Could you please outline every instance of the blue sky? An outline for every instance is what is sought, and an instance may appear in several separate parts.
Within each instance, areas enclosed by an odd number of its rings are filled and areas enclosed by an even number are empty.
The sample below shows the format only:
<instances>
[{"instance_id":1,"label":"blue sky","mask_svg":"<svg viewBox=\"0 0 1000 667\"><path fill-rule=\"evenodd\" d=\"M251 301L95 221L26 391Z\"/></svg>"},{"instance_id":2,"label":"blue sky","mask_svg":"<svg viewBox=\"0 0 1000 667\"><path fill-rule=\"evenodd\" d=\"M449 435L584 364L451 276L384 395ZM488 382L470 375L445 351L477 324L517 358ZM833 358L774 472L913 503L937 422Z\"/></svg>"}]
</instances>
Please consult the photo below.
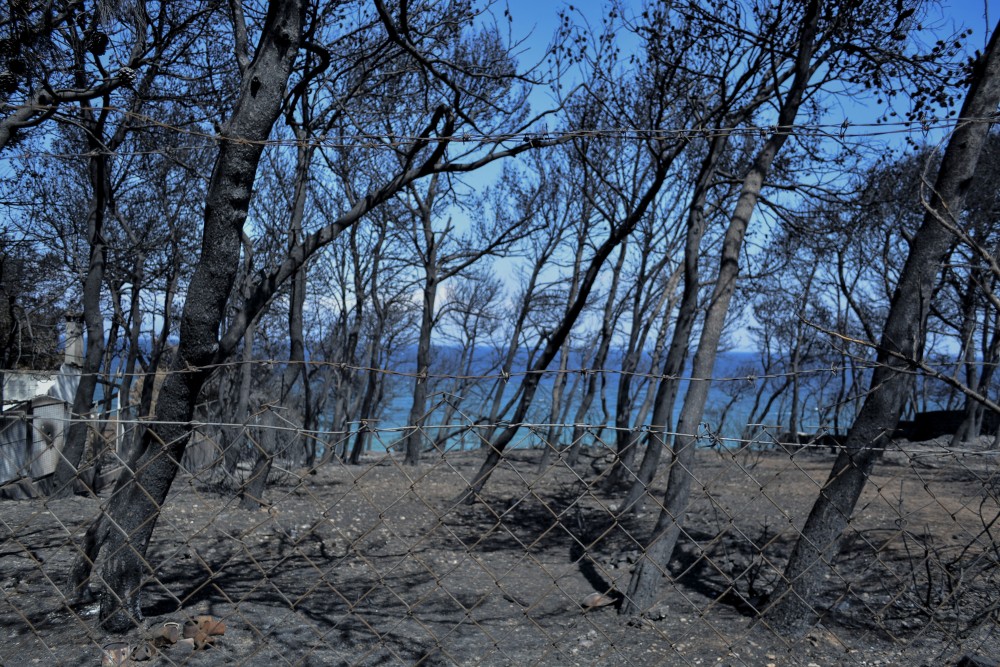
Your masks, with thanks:
<instances>
[{"instance_id":1,"label":"blue sky","mask_svg":"<svg viewBox=\"0 0 1000 667\"><path fill-rule=\"evenodd\" d=\"M512 18L510 22L511 38L515 42L524 40L517 52L523 67L542 61L558 25L558 13L572 6L575 21L587 21L593 28L598 29L610 3L606 0L495 0L493 12L499 22L504 23L503 9L508 9ZM968 54L985 47L992 29L1000 16L1000 0L944 0L937 2L931 0L926 3L920 22L927 28L922 38L929 47L940 36L951 36L965 28L972 28L973 34L965 43ZM850 118L852 124L872 122L885 111L872 99L853 99L854 104L839 111L830 110L831 122L839 123L843 118ZM648 0L615 0L626 14L640 12ZM545 91L538 91L531 97L532 106L536 111L549 105ZM938 137L932 135L924 138L934 142ZM902 136L898 140L902 147Z\"/></svg>"},{"instance_id":2,"label":"blue sky","mask_svg":"<svg viewBox=\"0 0 1000 667\"><path fill-rule=\"evenodd\" d=\"M507 8L513 18L510 24L512 40L524 40L519 56L523 66L542 60L557 27L559 10L573 6L576 20L585 20L595 29L600 27L602 17L609 3L604 0L547 1L543 0L497 0L493 10L499 21L503 20L503 10ZM974 32L965 44L968 54L984 48L993 27L1000 16L1000 0L949 0L941 3L929 3L921 20L928 32L922 38L930 45L941 36L950 36L965 28L971 28ZM849 118L853 124L873 122L885 111L883 106L876 104L876 98L840 98L836 100L837 107L827 110L828 121L838 125L842 119ZM903 134L884 137L884 148L900 150L904 149ZM645 3L641 0L619 0L626 14L630 11L638 13ZM945 139L947 132L942 129L927 134L921 139L933 143ZM536 111L547 103L540 91L532 100ZM737 335L737 345L742 348L755 346L743 335ZM500 262L495 269L506 275L511 269Z\"/></svg>"},{"instance_id":3,"label":"blue sky","mask_svg":"<svg viewBox=\"0 0 1000 667\"><path fill-rule=\"evenodd\" d=\"M514 20L515 36L525 37L534 29L529 46L540 55L550 40L557 23L557 14L559 10L571 5L597 24L601 15L608 3L602 0L553 1L549 0L499 0L496 6L500 13L505 5L509 8ZM986 26L992 27L1000 16L1000 0L949 0L942 3L942 8L930 7L930 20L934 22L942 21L942 29L957 29L962 25L972 28L975 32L973 40L974 48L982 48L988 37ZM637 0L620 0L626 8L639 9L644 3Z\"/></svg>"}]
</instances>

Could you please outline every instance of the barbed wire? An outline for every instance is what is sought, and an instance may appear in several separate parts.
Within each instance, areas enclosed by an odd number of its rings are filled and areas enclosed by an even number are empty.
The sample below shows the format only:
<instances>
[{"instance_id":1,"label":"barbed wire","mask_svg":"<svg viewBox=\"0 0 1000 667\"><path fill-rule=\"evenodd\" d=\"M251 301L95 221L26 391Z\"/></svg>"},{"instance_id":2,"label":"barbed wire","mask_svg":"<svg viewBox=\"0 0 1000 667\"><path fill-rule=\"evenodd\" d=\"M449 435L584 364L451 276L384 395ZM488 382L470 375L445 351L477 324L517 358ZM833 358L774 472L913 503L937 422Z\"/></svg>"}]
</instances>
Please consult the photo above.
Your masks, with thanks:
<instances>
[{"instance_id":1,"label":"barbed wire","mask_svg":"<svg viewBox=\"0 0 1000 667\"><path fill-rule=\"evenodd\" d=\"M897 135L928 134L936 130L950 130L964 123L997 123L997 114L986 117L943 117L931 116L917 120L882 120L856 123L847 118L838 123L800 123L788 125L767 124L732 126L717 128L692 127L648 128L624 127L608 128L552 130L542 129L484 133L470 131L444 136L427 136L385 133L323 134L304 139L284 138L254 141L165 122L147 115L114 107L99 107L105 110L162 129L204 140L202 145L138 150L107 151L110 156L125 157L170 154L180 152L205 150L222 141L279 148L297 148L304 145L335 149L401 149L423 143L433 145L444 143L462 145L494 146L507 143L529 143L542 145L575 139L613 138L637 141L652 141L710 139L719 136L767 137L773 134L797 134L841 140ZM1 160L60 159L76 159L91 156L93 152L63 153L44 151L26 151L0 156ZM23 107L3 104L4 111L11 112Z\"/></svg>"}]
</instances>

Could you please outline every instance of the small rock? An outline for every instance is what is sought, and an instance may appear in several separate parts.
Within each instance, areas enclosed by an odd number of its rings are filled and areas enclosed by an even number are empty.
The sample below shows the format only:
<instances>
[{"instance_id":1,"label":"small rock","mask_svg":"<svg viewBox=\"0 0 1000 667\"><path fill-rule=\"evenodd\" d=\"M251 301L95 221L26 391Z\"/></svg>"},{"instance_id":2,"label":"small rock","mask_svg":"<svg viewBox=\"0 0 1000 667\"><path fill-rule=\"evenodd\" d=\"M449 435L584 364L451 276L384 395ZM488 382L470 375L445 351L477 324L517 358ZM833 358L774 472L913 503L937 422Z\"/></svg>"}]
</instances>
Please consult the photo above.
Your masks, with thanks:
<instances>
[{"instance_id":1,"label":"small rock","mask_svg":"<svg viewBox=\"0 0 1000 667\"><path fill-rule=\"evenodd\" d=\"M195 649L195 642L194 638L185 638L176 643L171 653L171 657L178 656L185 656L186 654L193 653Z\"/></svg>"},{"instance_id":2,"label":"small rock","mask_svg":"<svg viewBox=\"0 0 1000 667\"><path fill-rule=\"evenodd\" d=\"M669 611L669 607L663 603L662 605L658 605L650 610L646 615L651 621L661 621L668 617Z\"/></svg>"}]
</instances>

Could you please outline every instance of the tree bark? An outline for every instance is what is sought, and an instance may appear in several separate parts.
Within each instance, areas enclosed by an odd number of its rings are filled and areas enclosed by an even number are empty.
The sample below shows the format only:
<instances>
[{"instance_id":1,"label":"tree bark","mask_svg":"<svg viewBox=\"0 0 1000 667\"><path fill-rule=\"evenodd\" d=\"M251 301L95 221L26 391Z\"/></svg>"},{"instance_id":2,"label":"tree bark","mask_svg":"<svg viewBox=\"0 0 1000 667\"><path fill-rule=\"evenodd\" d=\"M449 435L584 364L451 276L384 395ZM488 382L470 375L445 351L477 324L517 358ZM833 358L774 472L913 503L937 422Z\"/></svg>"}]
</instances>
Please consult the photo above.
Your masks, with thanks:
<instances>
[{"instance_id":1,"label":"tree bark","mask_svg":"<svg viewBox=\"0 0 1000 667\"><path fill-rule=\"evenodd\" d=\"M140 348L140 340L142 325L142 316L140 296L141 288L145 275L145 253L138 251L130 277L131 283L128 320L130 324L128 343L128 352L119 389L119 411L117 418L120 422L135 421L139 415L131 402L132 388L136 372ZM117 442L116 447L116 453L121 456L125 454L122 442Z\"/></svg>"},{"instance_id":2,"label":"tree bark","mask_svg":"<svg viewBox=\"0 0 1000 667\"><path fill-rule=\"evenodd\" d=\"M584 423L597 391L597 384L606 364L616 321L615 310L620 277L626 255L627 241L623 241L620 247L619 256L612 273L612 281L606 298L597 348L590 366L590 372L585 374L585 382L584 391L573 420L573 429L570 443L570 451L565 462L571 467L576 465L586 428Z\"/></svg>"},{"instance_id":3,"label":"tree bark","mask_svg":"<svg viewBox=\"0 0 1000 667\"><path fill-rule=\"evenodd\" d=\"M279 403L291 414L296 406L301 404L304 416L308 417L310 399L308 368L305 355L304 328L304 310L306 291L307 269L304 263L291 277L288 319L289 353L288 363L282 375ZM300 242L308 188L308 177L315 146L308 142L308 134L296 127L297 151L294 195L290 215L288 235L288 249L293 249ZM281 437L256 438L256 461L249 478L240 493L240 506L245 509L257 509L264 504L264 493L274 458L279 452L267 450L269 445L287 441ZM292 390L301 378L303 395L300 403L292 398Z\"/></svg>"},{"instance_id":4,"label":"tree bark","mask_svg":"<svg viewBox=\"0 0 1000 667\"><path fill-rule=\"evenodd\" d=\"M795 635L803 633L817 617L815 605L825 577L838 554L842 536L873 467L897 424L905 401L914 384L912 369L922 359L930 300L942 266L956 238L950 227L956 225L991 125L980 120L995 115L1000 99L1000 23L996 25L985 53L976 63L971 85L959 116L961 120L947 144L923 222L910 243L910 252L894 293L880 340L870 390L826 481L807 519L784 572L781 586L774 592L772 605L763 612L762 621L774 630Z\"/></svg>"},{"instance_id":5,"label":"tree bark","mask_svg":"<svg viewBox=\"0 0 1000 667\"><path fill-rule=\"evenodd\" d=\"M666 571L683 524L689 501L694 460L698 439L697 433L707 399L720 339L739 270L739 257L750 219L754 211L767 174L776 155L786 141L804 96L812 71L811 65L820 11L819 0L811 0L804 12L795 67L795 75L779 111L777 129L764 144L743 181L742 189L725 235L718 276L709 304L692 367L692 379L687 390L672 448L673 458L669 469L668 486L657 523L632 576L620 613L630 615L645 613L655 602L661 580Z\"/></svg>"},{"instance_id":6,"label":"tree bark","mask_svg":"<svg viewBox=\"0 0 1000 667\"><path fill-rule=\"evenodd\" d=\"M699 309L698 299L700 284L699 260L705 228L704 210L709 190L716 171L716 167L728 143L728 135L719 132L713 139L699 170L688 215L684 257L684 282L683 293L662 373L663 377L657 389L650 430L645 439L646 445L645 452L638 471L634 472L630 467L634 452L621 460L616 477L631 484L619 510L621 514L637 512L659 465L661 454L667 443L667 433L672 424L672 415L682 373L688 353L690 338Z\"/></svg>"},{"instance_id":7,"label":"tree bark","mask_svg":"<svg viewBox=\"0 0 1000 667\"><path fill-rule=\"evenodd\" d=\"M563 430L561 423L560 414L563 407L563 397L567 382L567 371L569 367L569 359L572 352L570 339L567 334L560 348L559 355L559 366L553 377L548 419L549 425L544 440L541 444L541 453L537 466L538 473L542 475L548 467L552 452L560 449ZM566 298L566 310L563 314L564 318L573 305L580 287L581 268L583 264L585 250L587 246L588 217L586 209L581 215L577 231L576 244L570 282Z\"/></svg>"},{"instance_id":8,"label":"tree bark","mask_svg":"<svg viewBox=\"0 0 1000 667\"><path fill-rule=\"evenodd\" d=\"M369 421L375 414L377 391L380 380L380 357L381 345L386 324L387 312L379 294L379 275L381 268L383 244L386 240L386 225L379 225L379 233L371 251L370 297L375 320L368 342L367 366L365 387L359 408L358 417L360 424L355 435L349 459L350 465L358 465L371 437ZM359 252L356 240L352 238L352 253L355 263L355 271L356 291L360 300L365 287L360 280L360 269Z\"/></svg>"},{"instance_id":9,"label":"tree bark","mask_svg":"<svg viewBox=\"0 0 1000 667\"><path fill-rule=\"evenodd\" d=\"M807 351L808 345L805 339L806 321L806 304L812 302L812 287L816 272L816 264L810 264L805 284L799 298L799 304L795 315L796 321L794 326L795 336L792 347L789 368L791 376L791 397L788 426L788 430L794 442L798 443L798 434L802 429L802 409L800 397L801 393L800 369Z\"/></svg>"},{"instance_id":10,"label":"tree bark","mask_svg":"<svg viewBox=\"0 0 1000 667\"><path fill-rule=\"evenodd\" d=\"M88 422L105 351L104 318L100 302L107 261L107 244L104 238L104 228L109 211L115 211L110 169L110 157L123 143L131 126L127 120L122 122L111 136L105 136L110 108L110 87L103 95L103 104L95 110L87 96L80 99L81 126L84 130L89 155L88 174L93 196L87 221L89 253L88 268L82 291L83 315L87 335L86 352L71 412L73 419L67 432L62 454L48 487L57 498L73 495L88 434L93 424ZM151 65L130 104L130 112L137 113L142 106L160 67ZM82 64L86 56L78 52L74 55L77 62L76 81L80 88L86 88L85 69ZM131 54L134 61L145 42L145 37L140 37ZM99 460L89 476L92 481L99 473Z\"/></svg>"},{"instance_id":11,"label":"tree bark","mask_svg":"<svg viewBox=\"0 0 1000 667\"><path fill-rule=\"evenodd\" d=\"M224 475L235 481L239 462L246 444L247 429L253 374L254 340L256 327L253 320L246 327L239 363L220 379L219 401L222 406L223 421L239 426L235 427L220 426L218 435L221 452L221 463ZM245 298L249 285L249 278L253 264L253 245L249 237L243 234L241 241L243 248L243 293Z\"/></svg>"},{"instance_id":12,"label":"tree bark","mask_svg":"<svg viewBox=\"0 0 1000 667\"><path fill-rule=\"evenodd\" d=\"M280 112L292 66L298 52L304 14L304 0L273 0L269 5L256 55L244 75L236 105L224 131L206 199L202 248L188 291L181 322L180 340L174 365L160 392L155 413L157 423L146 430L136 474L126 491L115 497L108 510L111 525L102 548L108 553L102 576L107 587L101 593L100 619L106 630L121 633L142 621L140 592L143 575L153 569L145 559L149 541L187 443L195 402L220 349L218 334L239 265L242 232L263 147Z\"/></svg>"},{"instance_id":13,"label":"tree bark","mask_svg":"<svg viewBox=\"0 0 1000 667\"><path fill-rule=\"evenodd\" d=\"M425 267L425 279L422 291L422 306L416 358L416 374L414 379L413 396L407 425L411 428L405 439L405 465L417 465L420 461L422 448L425 442L433 441L422 429L426 416L430 361L431 363L431 339L435 321L436 295L439 282L436 255L436 243L432 231L427 238L427 263Z\"/></svg>"},{"instance_id":14,"label":"tree bark","mask_svg":"<svg viewBox=\"0 0 1000 667\"><path fill-rule=\"evenodd\" d=\"M83 124L86 129L88 149L92 154L89 163L89 178L93 196L87 222L89 251L89 263L83 286L83 315L86 332L86 350L79 381L74 396L71 414L73 419L67 432L62 454L51 482L52 496L65 498L73 493L90 426L88 421L93 403L98 377L104 357L104 315L101 310L101 292L104 279L106 259L106 244L104 240L104 224L111 194L108 154L103 135L106 113L102 112L95 119L89 105L84 105L82 109L85 119Z\"/></svg>"},{"instance_id":15,"label":"tree bark","mask_svg":"<svg viewBox=\"0 0 1000 667\"><path fill-rule=\"evenodd\" d=\"M658 296L648 293L639 287L655 281L669 261L667 254L650 269L648 264L655 242L654 233L646 233L640 252L640 264L627 300L631 301L629 329L621 366L615 398L615 445L616 459L606 481L608 487L612 489L622 486L626 478L630 477L637 444L639 440L637 432L632 429L636 402L645 382L640 382L633 393L633 382L654 322L663 319L664 310L672 314L678 285L682 274L683 262L678 263ZM664 328L657 333L651 358L651 369L659 366L659 355L665 347L665 327L669 325L668 319L663 322Z\"/></svg>"},{"instance_id":16,"label":"tree bark","mask_svg":"<svg viewBox=\"0 0 1000 667\"><path fill-rule=\"evenodd\" d=\"M496 383L493 390L491 407L484 426L480 433L481 447L485 449L492 440L500 416L506 413L506 407L501 410L508 379L519 350L522 334L536 295L540 276L561 238L562 226L557 230L553 229L551 235L547 236L544 243L535 256L531 271L521 291L517 314L514 318L508 347L504 356L500 372L501 377Z\"/></svg>"}]
</instances>

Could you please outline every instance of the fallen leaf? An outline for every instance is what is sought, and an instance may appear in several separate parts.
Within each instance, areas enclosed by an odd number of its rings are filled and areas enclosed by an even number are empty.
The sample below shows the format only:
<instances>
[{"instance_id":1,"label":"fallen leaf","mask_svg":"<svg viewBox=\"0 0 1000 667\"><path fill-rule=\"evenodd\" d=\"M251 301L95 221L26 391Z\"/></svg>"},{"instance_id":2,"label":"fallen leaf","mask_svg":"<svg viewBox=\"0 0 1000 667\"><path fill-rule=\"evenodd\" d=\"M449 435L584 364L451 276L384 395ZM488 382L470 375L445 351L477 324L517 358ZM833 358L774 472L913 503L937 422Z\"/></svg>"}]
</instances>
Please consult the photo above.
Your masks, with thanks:
<instances>
[{"instance_id":1,"label":"fallen leaf","mask_svg":"<svg viewBox=\"0 0 1000 667\"><path fill-rule=\"evenodd\" d=\"M615 603L615 598L605 594L595 592L586 596L581 603L583 607L588 609L601 607L610 605Z\"/></svg>"}]
</instances>

